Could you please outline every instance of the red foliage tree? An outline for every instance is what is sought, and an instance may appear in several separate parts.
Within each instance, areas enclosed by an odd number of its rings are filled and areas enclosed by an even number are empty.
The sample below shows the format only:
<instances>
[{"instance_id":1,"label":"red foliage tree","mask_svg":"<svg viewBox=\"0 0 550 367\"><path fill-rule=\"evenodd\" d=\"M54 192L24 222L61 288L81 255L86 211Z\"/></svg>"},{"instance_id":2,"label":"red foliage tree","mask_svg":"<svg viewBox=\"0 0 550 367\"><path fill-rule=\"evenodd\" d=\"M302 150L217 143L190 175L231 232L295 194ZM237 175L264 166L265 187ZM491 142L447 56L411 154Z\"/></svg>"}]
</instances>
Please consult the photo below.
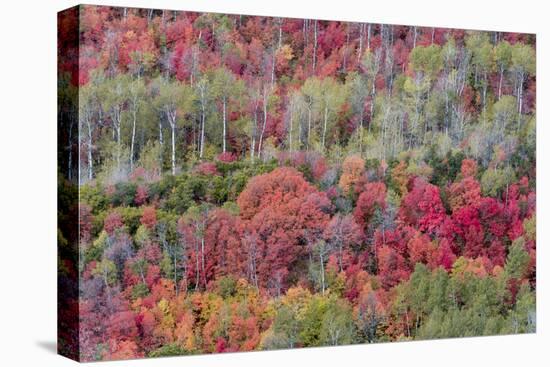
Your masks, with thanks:
<instances>
[{"instance_id":1,"label":"red foliage tree","mask_svg":"<svg viewBox=\"0 0 550 367\"><path fill-rule=\"evenodd\" d=\"M456 259L456 256L452 250L449 241L444 237L440 242L435 252L433 260L436 267L439 266L443 267L445 270L450 271Z\"/></svg>"},{"instance_id":2,"label":"red foliage tree","mask_svg":"<svg viewBox=\"0 0 550 367\"><path fill-rule=\"evenodd\" d=\"M446 220L441 232L449 242L455 254L465 256L469 258L485 257L491 260L494 265L503 265L506 257L506 252L503 242L504 238L513 222L507 217L505 209L503 205L495 199L487 197L482 199L478 203L471 205L462 207L454 212L450 218Z\"/></svg>"},{"instance_id":3,"label":"red foliage tree","mask_svg":"<svg viewBox=\"0 0 550 367\"><path fill-rule=\"evenodd\" d=\"M114 314L109 318L107 331L108 335L111 339L117 340L128 339L130 340L134 338L138 335L138 331L135 320L135 314L131 311L121 311Z\"/></svg>"},{"instance_id":4,"label":"red foliage tree","mask_svg":"<svg viewBox=\"0 0 550 367\"><path fill-rule=\"evenodd\" d=\"M208 162L204 162L195 167L195 172L202 175L208 176L212 176L219 175L219 173L215 164L216 163Z\"/></svg>"},{"instance_id":5,"label":"red foliage tree","mask_svg":"<svg viewBox=\"0 0 550 367\"><path fill-rule=\"evenodd\" d=\"M218 160L225 163L229 163L233 162L237 160L237 158L235 154L230 152L226 152L219 154L217 157Z\"/></svg>"},{"instance_id":6,"label":"red foliage tree","mask_svg":"<svg viewBox=\"0 0 550 367\"><path fill-rule=\"evenodd\" d=\"M378 268L378 274L382 282L383 286L387 289L408 278L412 270L413 265L409 259L409 249L408 244L419 231L407 226L399 227L392 230L378 230L375 232L374 247Z\"/></svg>"},{"instance_id":7,"label":"red foliage tree","mask_svg":"<svg viewBox=\"0 0 550 367\"><path fill-rule=\"evenodd\" d=\"M143 209L143 212L140 221L140 223L150 230L154 229L157 223L157 220L156 209L153 207L148 206Z\"/></svg>"},{"instance_id":8,"label":"red foliage tree","mask_svg":"<svg viewBox=\"0 0 550 367\"><path fill-rule=\"evenodd\" d=\"M389 289L404 280L407 280L411 272L405 258L396 250L388 246L381 246L378 250L377 254L378 266L378 275L382 284L385 289Z\"/></svg>"},{"instance_id":9,"label":"red foliage tree","mask_svg":"<svg viewBox=\"0 0 550 367\"><path fill-rule=\"evenodd\" d=\"M227 211L223 209L215 209L209 213L208 224L205 233L205 243L208 250L208 255L206 258L206 275L207 283L226 275L237 273L241 248L240 247L240 240L238 230L238 219Z\"/></svg>"},{"instance_id":10,"label":"red foliage tree","mask_svg":"<svg viewBox=\"0 0 550 367\"><path fill-rule=\"evenodd\" d=\"M411 238L407 244L408 253L410 264L413 265L417 263L421 263L431 265L434 263L434 258L435 248L427 235L418 232Z\"/></svg>"},{"instance_id":11,"label":"red foliage tree","mask_svg":"<svg viewBox=\"0 0 550 367\"><path fill-rule=\"evenodd\" d=\"M449 187L448 192L448 198L449 204L453 212L465 206L476 205L478 204L481 198L481 188L479 183L473 176L467 176L459 182L454 183Z\"/></svg>"},{"instance_id":12,"label":"red foliage tree","mask_svg":"<svg viewBox=\"0 0 550 367\"><path fill-rule=\"evenodd\" d=\"M89 243L91 238L91 234L93 223L93 215L90 206L83 204L79 204L79 225L80 243L84 244Z\"/></svg>"},{"instance_id":13,"label":"red foliage tree","mask_svg":"<svg viewBox=\"0 0 550 367\"><path fill-rule=\"evenodd\" d=\"M428 234L435 234L444 221L446 216L438 187L428 183L423 178L416 178L412 180L412 187L403 199L398 214L398 219L409 225L415 227Z\"/></svg>"},{"instance_id":14,"label":"red foliage tree","mask_svg":"<svg viewBox=\"0 0 550 367\"><path fill-rule=\"evenodd\" d=\"M278 293L286 286L285 281L291 266L297 259L299 255L305 253L307 245L314 245L321 235L329 220L330 202L324 193L320 193L303 178L302 174L294 169L285 167L277 169L270 173L253 178L239 197L237 201L241 210L241 217L244 221L243 234L248 261L247 268L253 267L252 272L246 270L252 277L252 282L257 283Z\"/></svg>"},{"instance_id":15,"label":"red foliage tree","mask_svg":"<svg viewBox=\"0 0 550 367\"><path fill-rule=\"evenodd\" d=\"M342 167L342 174L340 178L339 185L343 192L347 194L352 190L363 174L365 170L365 161L361 157L357 156L348 156L344 161Z\"/></svg>"},{"instance_id":16,"label":"red foliage tree","mask_svg":"<svg viewBox=\"0 0 550 367\"><path fill-rule=\"evenodd\" d=\"M351 215L343 216L337 213L330 221L324 231L323 236L328 243L333 247L333 253L336 257L339 271L342 271L349 266L352 256L357 253L361 244L364 239L363 231Z\"/></svg>"},{"instance_id":17,"label":"red foliage tree","mask_svg":"<svg viewBox=\"0 0 550 367\"><path fill-rule=\"evenodd\" d=\"M461 173L464 179L465 178L470 177L474 177L477 173L477 164L474 160L470 159L464 159L461 164Z\"/></svg>"},{"instance_id":18,"label":"red foliage tree","mask_svg":"<svg viewBox=\"0 0 550 367\"><path fill-rule=\"evenodd\" d=\"M110 235L113 235L116 229L121 228L124 224L121 215L116 211L112 211L105 217L104 222L104 228L106 232Z\"/></svg>"},{"instance_id":19,"label":"red foliage tree","mask_svg":"<svg viewBox=\"0 0 550 367\"><path fill-rule=\"evenodd\" d=\"M274 170L270 173L253 177L239 196L237 202L240 209L240 216L244 219L250 219L255 215L267 207L274 204L288 203L295 199L300 199L317 190L305 180L302 174L295 169L286 167L282 167Z\"/></svg>"},{"instance_id":20,"label":"red foliage tree","mask_svg":"<svg viewBox=\"0 0 550 367\"><path fill-rule=\"evenodd\" d=\"M147 200L149 195L148 191L147 186L143 185L138 185L137 189L136 190L136 195L134 201L136 205L140 206L146 203Z\"/></svg>"},{"instance_id":21,"label":"red foliage tree","mask_svg":"<svg viewBox=\"0 0 550 367\"><path fill-rule=\"evenodd\" d=\"M377 208L384 209L386 205L385 199L386 195L386 187L384 183L380 182L372 182L365 185L363 190L359 196L353 214L356 221L361 227L366 228L369 224Z\"/></svg>"}]
</instances>

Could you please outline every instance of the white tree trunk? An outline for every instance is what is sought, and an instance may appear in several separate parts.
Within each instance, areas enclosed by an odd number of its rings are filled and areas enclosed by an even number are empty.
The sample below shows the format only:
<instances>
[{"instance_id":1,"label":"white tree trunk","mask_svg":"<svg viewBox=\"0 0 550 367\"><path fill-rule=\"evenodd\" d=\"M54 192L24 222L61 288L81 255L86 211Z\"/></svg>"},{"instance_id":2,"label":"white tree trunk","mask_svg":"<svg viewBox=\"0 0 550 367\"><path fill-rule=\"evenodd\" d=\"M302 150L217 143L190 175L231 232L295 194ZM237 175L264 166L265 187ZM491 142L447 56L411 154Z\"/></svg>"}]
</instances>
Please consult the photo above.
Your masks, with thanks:
<instances>
[{"instance_id":1,"label":"white tree trunk","mask_svg":"<svg viewBox=\"0 0 550 367\"><path fill-rule=\"evenodd\" d=\"M91 180L93 179L93 165L92 148L93 144L92 139L92 131L91 124L89 118L86 119L86 120L88 132L88 150L87 154L88 160L88 179Z\"/></svg>"},{"instance_id":2,"label":"white tree trunk","mask_svg":"<svg viewBox=\"0 0 550 367\"><path fill-rule=\"evenodd\" d=\"M271 74L271 86L273 87L275 79L275 69L276 57L275 59L276 54L276 50L274 48L272 56Z\"/></svg>"},{"instance_id":3,"label":"white tree trunk","mask_svg":"<svg viewBox=\"0 0 550 367\"><path fill-rule=\"evenodd\" d=\"M136 108L134 108L133 111L133 119L132 134L130 152L130 170L133 170L134 158L134 147L135 143L136 125Z\"/></svg>"},{"instance_id":4,"label":"white tree trunk","mask_svg":"<svg viewBox=\"0 0 550 367\"><path fill-rule=\"evenodd\" d=\"M117 167L120 168L120 164L121 146L121 119L120 112L117 112L115 116L115 126L116 130L117 150Z\"/></svg>"},{"instance_id":5,"label":"white tree trunk","mask_svg":"<svg viewBox=\"0 0 550 367\"><path fill-rule=\"evenodd\" d=\"M176 126L175 122L174 122L170 124L171 126L171 134L172 142L171 140L172 146L171 162L172 170L172 174L175 175L176 171L176 167L175 148L175 132Z\"/></svg>"},{"instance_id":6,"label":"white tree trunk","mask_svg":"<svg viewBox=\"0 0 550 367\"><path fill-rule=\"evenodd\" d=\"M371 25L370 22L367 26L367 49L370 50L370 46L371 30Z\"/></svg>"},{"instance_id":7,"label":"white tree trunk","mask_svg":"<svg viewBox=\"0 0 550 367\"><path fill-rule=\"evenodd\" d=\"M521 123L522 110L523 100L523 90L524 78L524 74L522 71L520 74L520 80L518 88L518 116L517 125L518 131L519 131Z\"/></svg>"},{"instance_id":8,"label":"white tree trunk","mask_svg":"<svg viewBox=\"0 0 550 367\"><path fill-rule=\"evenodd\" d=\"M375 85L376 79L376 72L374 72L373 75L372 87L371 92L371 97L370 112L369 129L372 124L374 115L374 106L376 90L376 83Z\"/></svg>"},{"instance_id":9,"label":"white tree trunk","mask_svg":"<svg viewBox=\"0 0 550 367\"><path fill-rule=\"evenodd\" d=\"M320 249L320 263L321 279L322 291L322 295L326 294L325 293L325 277L324 262L324 258L323 253L324 249Z\"/></svg>"},{"instance_id":10,"label":"white tree trunk","mask_svg":"<svg viewBox=\"0 0 550 367\"><path fill-rule=\"evenodd\" d=\"M251 160L254 161L255 155L256 136L257 122L257 104L256 104L254 112L254 123L251 134L252 135L251 146Z\"/></svg>"},{"instance_id":11,"label":"white tree trunk","mask_svg":"<svg viewBox=\"0 0 550 367\"><path fill-rule=\"evenodd\" d=\"M365 24L363 23L360 24L359 33L359 43L357 59L358 63L360 60L362 55L363 43L364 34Z\"/></svg>"},{"instance_id":12,"label":"white tree trunk","mask_svg":"<svg viewBox=\"0 0 550 367\"><path fill-rule=\"evenodd\" d=\"M361 105L360 121L359 140L359 148L360 154L362 157L362 153L363 135L364 117L364 105Z\"/></svg>"},{"instance_id":13,"label":"white tree trunk","mask_svg":"<svg viewBox=\"0 0 550 367\"><path fill-rule=\"evenodd\" d=\"M199 259L198 255L197 255L199 251L198 246L198 242L196 237L195 239L195 268L196 276L195 285L195 289L196 291L199 287L200 281L200 272ZM196 230L198 233L198 225L195 225Z\"/></svg>"},{"instance_id":14,"label":"white tree trunk","mask_svg":"<svg viewBox=\"0 0 550 367\"><path fill-rule=\"evenodd\" d=\"M483 99L482 97L483 103L483 107L482 111L483 117L483 122L485 122L486 118L486 108L487 90L487 84L488 82L487 73L485 70L484 75L483 94L482 92Z\"/></svg>"},{"instance_id":15,"label":"white tree trunk","mask_svg":"<svg viewBox=\"0 0 550 367\"><path fill-rule=\"evenodd\" d=\"M313 55L313 66L312 64L313 73L315 73L316 66L317 42L317 25L318 21L316 19L314 22L314 36Z\"/></svg>"},{"instance_id":16,"label":"white tree trunk","mask_svg":"<svg viewBox=\"0 0 550 367\"><path fill-rule=\"evenodd\" d=\"M205 242L204 235L202 235L201 238L201 268L203 275L204 285L206 289L206 283L205 264Z\"/></svg>"},{"instance_id":17,"label":"white tree trunk","mask_svg":"<svg viewBox=\"0 0 550 367\"><path fill-rule=\"evenodd\" d=\"M159 119L159 125L158 123L159 129L159 142L162 147L164 143L162 128L162 123Z\"/></svg>"},{"instance_id":18,"label":"white tree trunk","mask_svg":"<svg viewBox=\"0 0 550 367\"><path fill-rule=\"evenodd\" d=\"M200 149L199 158L203 159L202 158L204 153L205 130L205 112L204 101L202 104L201 123L200 143Z\"/></svg>"},{"instance_id":19,"label":"white tree trunk","mask_svg":"<svg viewBox=\"0 0 550 367\"><path fill-rule=\"evenodd\" d=\"M324 122L322 140L322 144L323 150L325 147L326 135L328 119L328 108L327 101L325 101L324 118Z\"/></svg>"},{"instance_id":20,"label":"white tree trunk","mask_svg":"<svg viewBox=\"0 0 550 367\"><path fill-rule=\"evenodd\" d=\"M226 99L224 96L223 101L223 143L222 141L223 149L223 153L227 152L226 151L226 135L227 131L226 122Z\"/></svg>"},{"instance_id":21,"label":"white tree trunk","mask_svg":"<svg viewBox=\"0 0 550 367\"><path fill-rule=\"evenodd\" d=\"M292 152L292 137L293 123L293 119L292 112L293 114L292 108L291 108L289 120L289 151Z\"/></svg>"},{"instance_id":22,"label":"white tree trunk","mask_svg":"<svg viewBox=\"0 0 550 367\"><path fill-rule=\"evenodd\" d=\"M278 31L278 48L281 48L282 44L282 30L283 18L279 18L278 20L279 24Z\"/></svg>"},{"instance_id":23,"label":"white tree trunk","mask_svg":"<svg viewBox=\"0 0 550 367\"><path fill-rule=\"evenodd\" d=\"M175 175L175 164L176 158L175 160L176 152L175 154L176 149L175 142L175 132L177 125L177 112L174 107L173 109L172 109L168 107L166 109L166 114L171 130L171 170L173 175Z\"/></svg>"},{"instance_id":24,"label":"white tree trunk","mask_svg":"<svg viewBox=\"0 0 550 367\"><path fill-rule=\"evenodd\" d=\"M309 104L308 106L308 131L307 146L307 150L309 150L310 143L311 127L311 120L312 108Z\"/></svg>"},{"instance_id":25,"label":"white tree trunk","mask_svg":"<svg viewBox=\"0 0 550 367\"><path fill-rule=\"evenodd\" d=\"M260 157L262 152L262 148L263 138L265 132L267 120L267 92L268 91L264 90L263 103L263 118L264 116L262 128L260 135L258 149L258 157Z\"/></svg>"},{"instance_id":26,"label":"white tree trunk","mask_svg":"<svg viewBox=\"0 0 550 367\"><path fill-rule=\"evenodd\" d=\"M498 97L499 101L501 99L502 91L503 75L504 71L504 67L502 66L500 66L500 75L499 82L498 93Z\"/></svg>"}]
</instances>

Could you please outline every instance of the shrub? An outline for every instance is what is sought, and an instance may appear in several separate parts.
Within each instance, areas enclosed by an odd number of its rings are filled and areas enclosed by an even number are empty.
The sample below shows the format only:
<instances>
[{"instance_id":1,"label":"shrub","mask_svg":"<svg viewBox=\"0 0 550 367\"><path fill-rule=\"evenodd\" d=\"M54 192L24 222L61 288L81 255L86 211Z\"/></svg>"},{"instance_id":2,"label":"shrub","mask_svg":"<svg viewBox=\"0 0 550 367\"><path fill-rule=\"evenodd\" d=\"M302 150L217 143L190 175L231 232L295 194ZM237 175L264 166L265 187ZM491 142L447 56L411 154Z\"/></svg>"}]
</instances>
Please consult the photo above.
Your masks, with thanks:
<instances>
[{"instance_id":1,"label":"shrub","mask_svg":"<svg viewBox=\"0 0 550 367\"><path fill-rule=\"evenodd\" d=\"M137 184L130 182L120 182L115 185L115 189L114 193L110 197L110 201L113 206L125 206L134 205L134 200L136 196L137 188Z\"/></svg>"}]
</instances>

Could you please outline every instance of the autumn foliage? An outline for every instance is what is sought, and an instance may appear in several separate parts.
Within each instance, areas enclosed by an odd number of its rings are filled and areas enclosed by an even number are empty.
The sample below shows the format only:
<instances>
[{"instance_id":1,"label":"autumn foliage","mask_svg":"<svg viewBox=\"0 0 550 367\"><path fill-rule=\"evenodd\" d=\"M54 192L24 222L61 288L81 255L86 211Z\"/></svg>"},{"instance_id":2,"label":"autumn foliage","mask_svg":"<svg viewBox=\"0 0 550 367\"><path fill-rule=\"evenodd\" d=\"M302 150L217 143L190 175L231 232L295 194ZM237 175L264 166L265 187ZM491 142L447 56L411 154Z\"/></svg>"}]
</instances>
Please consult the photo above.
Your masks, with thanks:
<instances>
[{"instance_id":1,"label":"autumn foliage","mask_svg":"<svg viewBox=\"0 0 550 367\"><path fill-rule=\"evenodd\" d=\"M81 8L79 74L70 78L80 89L79 125L85 126L77 143L79 168L79 204L62 215L78 217L79 233L59 228L60 245L75 239L79 245L76 261L64 252L60 259L60 284L79 284L67 312L79 312L80 359L86 361L334 345L418 339L531 332L535 330L536 251L535 88L534 35L386 25L86 6ZM63 165L71 164L63 151Z\"/></svg>"}]
</instances>

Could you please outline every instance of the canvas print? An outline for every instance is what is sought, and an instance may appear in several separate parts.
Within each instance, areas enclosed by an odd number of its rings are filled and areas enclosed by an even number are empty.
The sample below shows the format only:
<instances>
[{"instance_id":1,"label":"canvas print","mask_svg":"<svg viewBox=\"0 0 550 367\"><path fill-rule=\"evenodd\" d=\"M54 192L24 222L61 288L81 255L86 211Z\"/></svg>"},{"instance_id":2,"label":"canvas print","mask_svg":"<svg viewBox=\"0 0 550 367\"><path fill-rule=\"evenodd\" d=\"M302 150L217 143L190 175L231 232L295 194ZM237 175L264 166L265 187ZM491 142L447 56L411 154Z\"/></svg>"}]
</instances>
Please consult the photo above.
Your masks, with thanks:
<instances>
[{"instance_id":1,"label":"canvas print","mask_svg":"<svg viewBox=\"0 0 550 367\"><path fill-rule=\"evenodd\" d=\"M536 332L536 38L533 34L305 19L84 5L59 12L58 149L59 353L82 362L196 354L252 351Z\"/></svg>"}]
</instances>

